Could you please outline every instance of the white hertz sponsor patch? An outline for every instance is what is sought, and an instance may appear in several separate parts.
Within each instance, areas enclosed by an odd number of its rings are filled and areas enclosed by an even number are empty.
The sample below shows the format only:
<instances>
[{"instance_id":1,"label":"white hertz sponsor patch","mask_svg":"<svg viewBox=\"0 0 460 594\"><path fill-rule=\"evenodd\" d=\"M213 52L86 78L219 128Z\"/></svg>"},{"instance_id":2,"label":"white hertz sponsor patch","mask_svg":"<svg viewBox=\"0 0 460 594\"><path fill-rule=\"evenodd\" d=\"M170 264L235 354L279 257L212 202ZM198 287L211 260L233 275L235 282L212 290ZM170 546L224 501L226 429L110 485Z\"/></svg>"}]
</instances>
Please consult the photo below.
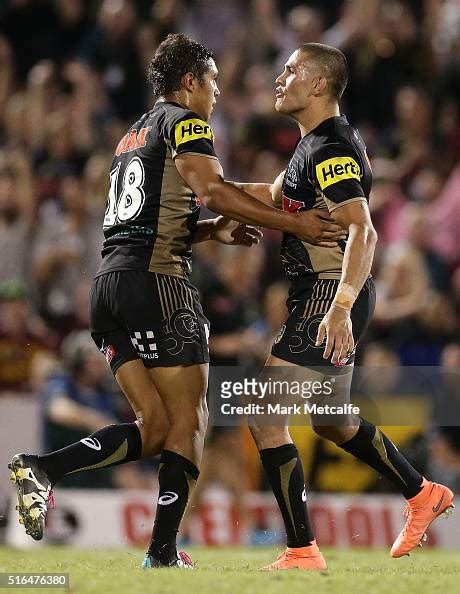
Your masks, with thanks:
<instances>
[{"instance_id":1,"label":"white hertz sponsor patch","mask_svg":"<svg viewBox=\"0 0 460 594\"><path fill-rule=\"evenodd\" d=\"M336 157L325 160L316 166L316 176L322 190L331 185L343 180L353 178L359 180L361 179L361 170L357 162L351 157Z\"/></svg>"},{"instance_id":2,"label":"white hertz sponsor patch","mask_svg":"<svg viewBox=\"0 0 460 594\"><path fill-rule=\"evenodd\" d=\"M196 119L187 119L176 124L175 131L175 139L176 147L179 147L183 143L203 138L213 141L214 137L212 130L209 124L202 120L194 118Z\"/></svg>"}]
</instances>

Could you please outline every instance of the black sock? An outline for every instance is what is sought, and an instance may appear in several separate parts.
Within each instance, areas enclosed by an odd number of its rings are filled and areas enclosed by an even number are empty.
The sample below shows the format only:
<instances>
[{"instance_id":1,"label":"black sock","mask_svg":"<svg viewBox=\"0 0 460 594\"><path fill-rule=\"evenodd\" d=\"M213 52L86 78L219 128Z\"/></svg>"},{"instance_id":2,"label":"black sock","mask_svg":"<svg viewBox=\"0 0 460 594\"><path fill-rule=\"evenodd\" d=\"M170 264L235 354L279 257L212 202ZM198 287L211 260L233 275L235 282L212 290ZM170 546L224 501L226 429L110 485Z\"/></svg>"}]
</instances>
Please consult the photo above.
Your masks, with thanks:
<instances>
[{"instance_id":1,"label":"black sock","mask_svg":"<svg viewBox=\"0 0 460 594\"><path fill-rule=\"evenodd\" d=\"M276 448L269 448L259 451L262 463L279 506L283 519L287 535L287 546L295 548L308 546L314 538L307 511L303 468L295 444L286 444Z\"/></svg>"},{"instance_id":2,"label":"black sock","mask_svg":"<svg viewBox=\"0 0 460 594\"><path fill-rule=\"evenodd\" d=\"M109 425L95 432L88 437L59 450L38 457L40 464L45 471L53 485L64 476L86 470L108 467L140 459L142 454L142 439L137 423L126 423L125 424Z\"/></svg>"},{"instance_id":3,"label":"black sock","mask_svg":"<svg viewBox=\"0 0 460 594\"><path fill-rule=\"evenodd\" d=\"M370 466L397 486L406 499L410 499L420 492L423 478L410 464L391 441L374 425L361 418L360 426L355 436L345 443L338 446Z\"/></svg>"},{"instance_id":4,"label":"black sock","mask_svg":"<svg viewBox=\"0 0 460 594\"><path fill-rule=\"evenodd\" d=\"M189 496L199 476L199 470L191 461L172 451L163 449L158 476L159 482L159 494L153 531L148 553L165 565L169 564L177 558L176 539L179 526L185 511Z\"/></svg>"}]
</instances>

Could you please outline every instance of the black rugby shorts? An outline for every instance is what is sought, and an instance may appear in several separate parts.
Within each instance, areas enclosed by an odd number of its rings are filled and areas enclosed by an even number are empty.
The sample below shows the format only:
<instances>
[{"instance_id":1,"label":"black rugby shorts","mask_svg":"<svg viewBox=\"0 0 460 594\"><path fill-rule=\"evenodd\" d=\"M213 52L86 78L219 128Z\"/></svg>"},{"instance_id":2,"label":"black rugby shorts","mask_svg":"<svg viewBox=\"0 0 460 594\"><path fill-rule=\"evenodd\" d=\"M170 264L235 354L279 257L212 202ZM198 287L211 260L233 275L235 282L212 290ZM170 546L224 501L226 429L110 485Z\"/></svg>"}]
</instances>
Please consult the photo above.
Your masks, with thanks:
<instances>
[{"instance_id":1,"label":"black rugby shorts","mask_svg":"<svg viewBox=\"0 0 460 594\"><path fill-rule=\"evenodd\" d=\"M271 352L275 357L303 367L335 367L329 360L323 359L325 345L316 346L316 337L320 323L329 309L335 295L339 281L334 279L317 279L311 287L297 292L294 284L292 288L288 302L289 316L286 322L282 327L274 341ZM373 314L375 306L375 286L372 278L368 278L357 298L351 312L351 316L355 346L366 331ZM353 352L345 364L350 365L355 361Z\"/></svg>"},{"instance_id":2,"label":"black rugby shorts","mask_svg":"<svg viewBox=\"0 0 460 594\"><path fill-rule=\"evenodd\" d=\"M172 276L152 272L133 270L110 271L95 278L91 289L90 300L90 324L92 336L97 346L105 356L114 374L124 362L140 359L147 368L163 366L178 366L205 363L209 362L209 322L203 313L197 290L188 280Z\"/></svg>"}]
</instances>

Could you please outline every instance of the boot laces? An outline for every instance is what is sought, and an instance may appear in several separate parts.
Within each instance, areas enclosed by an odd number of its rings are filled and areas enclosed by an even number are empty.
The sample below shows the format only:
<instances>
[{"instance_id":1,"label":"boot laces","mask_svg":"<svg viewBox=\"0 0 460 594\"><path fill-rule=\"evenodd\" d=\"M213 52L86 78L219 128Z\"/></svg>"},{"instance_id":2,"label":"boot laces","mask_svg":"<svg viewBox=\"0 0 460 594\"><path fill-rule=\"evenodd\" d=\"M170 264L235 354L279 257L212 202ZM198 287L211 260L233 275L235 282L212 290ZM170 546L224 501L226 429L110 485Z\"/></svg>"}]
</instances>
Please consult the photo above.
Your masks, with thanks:
<instances>
[{"instance_id":1,"label":"boot laces","mask_svg":"<svg viewBox=\"0 0 460 594\"><path fill-rule=\"evenodd\" d=\"M48 496L47 500L47 504L49 509L55 509L56 507L56 502L54 494L53 489L51 489Z\"/></svg>"},{"instance_id":2,"label":"boot laces","mask_svg":"<svg viewBox=\"0 0 460 594\"><path fill-rule=\"evenodd\" d=\"M194 565L192 560L184 551L180 551L178 554L179 558L183 563L186 566L193 567Z\"/></svg>"}]
</instances>

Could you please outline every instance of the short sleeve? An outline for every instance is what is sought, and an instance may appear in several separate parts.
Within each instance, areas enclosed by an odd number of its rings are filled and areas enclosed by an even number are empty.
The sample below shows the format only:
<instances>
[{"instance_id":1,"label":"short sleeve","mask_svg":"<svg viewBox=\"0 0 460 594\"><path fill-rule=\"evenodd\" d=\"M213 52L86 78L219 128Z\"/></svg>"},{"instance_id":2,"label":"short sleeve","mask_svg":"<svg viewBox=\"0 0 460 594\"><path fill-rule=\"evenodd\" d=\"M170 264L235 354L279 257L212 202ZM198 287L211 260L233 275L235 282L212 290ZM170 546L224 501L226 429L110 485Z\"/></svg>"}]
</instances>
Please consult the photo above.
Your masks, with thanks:
<instances>
[{"instance_id":1,"label":"short sleeve","mask_svg":"<svg viewBox=\"0 0 460 594\"><path fill-rule=\"evenodd\" d=\"M330 212L343 205L357 201L367 201L361 182L363 174L358 155L352 146L326 145L318 150L312 155L313 177L316 186L324 196L328 208Z\"/></svg>"},{"instance_id":2,"label":"short sleeve","mask_svg":"<svg viewBox=\"0 0 460 594\"><path fill-rule=\"evenodd\" d=\"M165 142L170 143L173 159L180 154L189 153L202 155L213 158L217 158L214 149L214 135L210 124L201 119L198 115L193 112L185 110L180 110L166 118L164 129Z\"/></svg>"}]
</instances>

